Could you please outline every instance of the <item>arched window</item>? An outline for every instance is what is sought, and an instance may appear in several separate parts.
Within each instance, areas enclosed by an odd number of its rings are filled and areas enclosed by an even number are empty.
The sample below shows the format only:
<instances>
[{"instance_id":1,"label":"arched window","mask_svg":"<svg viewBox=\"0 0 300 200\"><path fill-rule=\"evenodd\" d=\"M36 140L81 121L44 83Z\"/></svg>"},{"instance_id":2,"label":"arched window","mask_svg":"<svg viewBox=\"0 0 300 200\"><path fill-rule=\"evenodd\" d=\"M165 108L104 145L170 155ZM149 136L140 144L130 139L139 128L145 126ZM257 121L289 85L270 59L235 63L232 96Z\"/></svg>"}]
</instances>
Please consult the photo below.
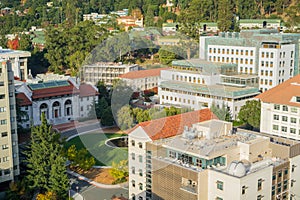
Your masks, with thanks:
<instances>
[{"instance_id":1,"label":"arched window","mask_svg":"<svg viewBox=\"0 0 300 200\"><path fill-rule=\"evenodd\" d=\"M42 113L44 113L47 120L48 118L48 105L45 103L44 103L40 105L40 118L42 115Z\"/></svg>"},{"instance_id":2,"label":"arched window","mask_svg":"<svg viewBox=\"0 0 300 200\"><path fill-rule=\"evenodd\" d=\"M57 101L55 101L52 105L53 114L53 118L57 118L61 116L61 112L60 103Z\"/></svg>"},{"instance_id":3,"label":"arched window","mask_svg":"<svg viewBox=\"0 0 300 200\"><path fill-rule=\"evenodd\" d=\"M68 99L67 101L66 99L64 106L65 116L69 116L72 115L72 101Z\"/></svg>"}]
</instances>

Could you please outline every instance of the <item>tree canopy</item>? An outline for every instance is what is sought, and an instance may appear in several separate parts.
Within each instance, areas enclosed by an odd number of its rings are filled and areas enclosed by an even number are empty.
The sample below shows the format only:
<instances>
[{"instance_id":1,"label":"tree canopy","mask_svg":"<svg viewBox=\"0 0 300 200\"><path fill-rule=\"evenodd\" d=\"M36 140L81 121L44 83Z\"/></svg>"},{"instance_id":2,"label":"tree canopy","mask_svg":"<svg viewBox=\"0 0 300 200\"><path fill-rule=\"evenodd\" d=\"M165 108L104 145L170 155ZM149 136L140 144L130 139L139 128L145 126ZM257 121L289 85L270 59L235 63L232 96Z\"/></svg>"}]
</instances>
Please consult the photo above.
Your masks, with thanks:
<instances>
[{"instance_id":1,"label":"tree canopy","mask_svg":"<svg viewBox=\"0 0 300 200\"><path fill-rule=\"evenodd\" d=\"M250 100L252 101L247 100L245 105L242 106L239 112L238 116L239 120L249 125L253 128L258 128L260 127L261 109L261 102L256 100Z\"/></svg>"}]
</instances>

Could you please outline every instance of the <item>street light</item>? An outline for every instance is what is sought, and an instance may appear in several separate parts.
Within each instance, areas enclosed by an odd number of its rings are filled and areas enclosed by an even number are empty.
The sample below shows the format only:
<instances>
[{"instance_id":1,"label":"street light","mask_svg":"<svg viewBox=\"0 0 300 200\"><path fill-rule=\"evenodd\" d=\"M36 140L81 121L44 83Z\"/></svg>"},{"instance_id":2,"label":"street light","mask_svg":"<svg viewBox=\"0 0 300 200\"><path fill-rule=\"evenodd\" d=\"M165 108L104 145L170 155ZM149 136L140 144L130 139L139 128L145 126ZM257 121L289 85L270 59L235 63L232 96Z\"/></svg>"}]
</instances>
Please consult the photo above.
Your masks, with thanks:
<instances>
[{"instance_id":1,"label":"street light","mask_svg":"<svg viewBox=\"0 0 300 200\"><path fill-rule=\"evenodd\" d=\"M78 192L79 187L77 186L76 185L77 194Z\"/></svg>"},{"instance_id":2,"label":"street light","mask_svg":"<svg viewBox=\"0 0 300 200\"><path fill-rule=\"evenodd\" d=\"M69 182L70 186L69 191L69 200L71 200L71 187L73 182L72 181L71 179Z\"/></svg>"}]
</instances>

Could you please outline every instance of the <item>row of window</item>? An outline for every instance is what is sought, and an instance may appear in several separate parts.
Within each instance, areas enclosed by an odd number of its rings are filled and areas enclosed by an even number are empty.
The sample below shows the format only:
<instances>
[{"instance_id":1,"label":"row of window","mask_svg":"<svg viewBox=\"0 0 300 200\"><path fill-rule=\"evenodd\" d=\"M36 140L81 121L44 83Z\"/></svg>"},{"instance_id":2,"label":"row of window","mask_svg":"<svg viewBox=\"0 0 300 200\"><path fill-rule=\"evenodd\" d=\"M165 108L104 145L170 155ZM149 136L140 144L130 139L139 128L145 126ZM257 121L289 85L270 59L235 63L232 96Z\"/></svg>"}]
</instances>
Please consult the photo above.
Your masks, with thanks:
<instances>
[{"instance_id":1,"label":"row of window","mask_svg":"<svg viewBox=\"0 0 300 200\"><path fill-rule=\"evenodd\" d=\"M282 111L287 111L285 112L289 111L288 106L284 105L280 106L282 105L274 104L274 110L280 110L281 107L282 109ZM297 113L297 108L292 107L291 110L292 113Z\"/></svg>"},{"instance_id":2,"label":"row of window","mask_svg":"<svg viewBox=\"0 0 300 200\"><path fill-rule=\"evenodd\" d=\"M176 75L176 77L175 77L174 73L172 76L172 80L174 80L188 82L192 83L205 84L205 80L203 78L199 78L188 76L182 76Z\"/></svg>"},{"instance_id":3,"label":"row of window","mask_svg":"<svg viewBox=\"0 0 300 200\"><path fill-rule=\"evenodd\" d=\"M139 148L141 148L142 150L143 146L142 142L139 142L138 144ZM133 140L131 140L131 146L135 146L135 141Z\"/></svg>"},{"instance_id":4,"label":"row of window","mask_svg":"<svg viewBox=\"0 0 300 200\"><path fill-rule=\"evenodd\" d=\"M141 176L142 178L143 174L143 170L141 169L139 169L138 172L139 172L139 176ZM136 172L135 167L132 167L131 170L132 174L136 174Z\"/></svg>"},{"instance_id":5,"label":"row of window","mask_svg":"<svg viewBox=\"0 0 300 200\"><path fill-rule=\"evenodd\" d=\"M140 155L138 157L140 163L144 162L143 161L143 157L144 156ZM136 155L134 154L136 153L131 153L131 156L132 160L135 160Z\"/></svg>"},{"instance_id":6,"label":"row of window","mask_svg":"<svg viewBox=\"0 0 300 200\"><path fill-rule=\"evenodd\" d=\"M227 49L221 48L223 49L219 48L209 48L209 53L212 53L225 54L226 51L226 54L239 55L244 55L248 56L250 52L250 56L253 56L254 52L253 50L247 50L231 49L225 48Z\"/></svg>"},{"instance_id":7,"label":"row of window","mask_svg":"<svg viewBox=\"0 0 300 200\"><path fill-rule=\"evenodd\" d=\"M261 79L260 81L260 85L267 85L272 86L273 85L273 81L271 80L265 79Z\"/></svg>"},{"instance_id":8,"label":"row of window","mask_svg":"<svg viewBox=\"0 0 300 200\"><path fill-rule=\"evenodd\" d=\"M144 184L140 183L137 185L139 186L139 190L143 190L143 185ZM131 181L132 187L136 187L136 185L135 180L133 180Z\"/></svg>"},{"instance_id":9,"label":"row of window","mask_svg":"<svg viewBox=\"0 0 300 200\"><path fill-rule=\"evenodd\" d=\"M175 97L173 98L171 95L169 99L169 96L166 96L166 98L163 94L162 97L162 99L164 99L172 101L174 100L176 103L178 99L178 102L181 102L191 104L191 100L189 99L183 99ZM192 104L194 105L195 104L195 100L192 100Z\"/></svg>"},{"instance_id":10,"label":"row of window","mask_svg":"<svg viewBox=\"0 0 300 200\"><path fill-rule=\"evenodd\" d=\"M280 128L279 125L273 125L273 131L279 131L280 130L285 133L287 133L288 132L288 128L285 126L281 126L281 130ZM298 129L293 128L289 128L289 133L294 134L296 134L297 130ZM300 130L299 128L298 133L300 136Z\"/></svg>"},{"instance_id":11,"label":"row of window","mask_svg":"<svg viewBox=\"0 0 300 200\"><path fill-rule=\"evenodd\" d=\"M252 65L254 63L253 60L254 59L248 59L238 58L230 57L226 57L226 61L225 62L225 57L221 57L217 56L219 57L213 56L209 56L209 61L218 62L229 63L244 64L248 64Z\"/></svg>"},{"instance_id":12,"label":"row of window","mask_svg":"<svg viewBox=\"0 0 300 200\"><path fill-rule=\"evenodd\" d=\"M298 120L296 119L298 118L292 117L291 116L289 121L288 119L290 118L287 116L281 116L281 121L285 122L289 122L293 124L296 124ZM273 117L274 120L279 121L280 120L280 116L276 114L274 114ZM300 124L300 119L299 122Z\"/></svg>"},{"instance_id":13,"label":"row of window","mask_svg":"<svg viewBox=\"0 0 300 200\"><path fill-rule=\"evenodd\" d=\"M245 72L243 73L248 73L248 67L240 67L240 72L242 73ZM253 68L251 67L249 67L249 74L253 74Z\"/></svg>"},{"instance_id":14,"label":"row of window","mask_svg":"<svg viewBox=\"0 0 300 200\"><path fill-rule=\"evenodd\" d=\"M263 58L267 57L265 58L274 58L274 53L272 52L261 52L261 57Z\"/></svg>"},{"instance_id":15,"label":"row of window","mask_svg":"<svg viewBox=\"0 0 300 200\"><path fill-rule=\"evenodd\" d=\"M0 163L3 162L8 162L9 161L9 157L7 156L3 157L2 156L2 160L0 157Z\"/></svg>"}]
</instances>

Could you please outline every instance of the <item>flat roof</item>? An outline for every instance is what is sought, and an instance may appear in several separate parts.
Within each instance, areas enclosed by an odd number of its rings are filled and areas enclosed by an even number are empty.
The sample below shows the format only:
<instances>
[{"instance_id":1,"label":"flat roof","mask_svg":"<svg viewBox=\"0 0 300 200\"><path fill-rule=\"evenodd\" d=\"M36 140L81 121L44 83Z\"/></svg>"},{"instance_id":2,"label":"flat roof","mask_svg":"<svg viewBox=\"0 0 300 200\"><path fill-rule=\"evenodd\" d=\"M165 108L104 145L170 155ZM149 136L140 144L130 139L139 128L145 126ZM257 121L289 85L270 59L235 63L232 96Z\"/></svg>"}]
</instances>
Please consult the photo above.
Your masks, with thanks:
<instances>
[{"instance_id":1,"label":"flat roof","mask_svg":"<svg viewBox=\"0 0 300 200\"><path fill-rule=\"evenodd\" d=\"M199 93L211 95L224 97L231 98L236 98L253 95L256 95L260 93L258 89L258 88L253 87L249 87L247 86L242 88L240 87L229 86L219 85L202 85L193 83L189 83L177 81L164 81L160 83L159 87L163 88L167 88L177 90Z\"/></svg>"},{"instance_id":2,"label":"flat roof","mask_svg":"<svg viewBox=\"0 0 300 200\"><path fill-rule=\"evenodd\" d=\"M31 55L32 54L28 51L15 50L7 49L2 49L0 46L0 57L5 57L10 56L14 55L12 56L26 57L30 57Z\"/></svg>"}]
</instances>

